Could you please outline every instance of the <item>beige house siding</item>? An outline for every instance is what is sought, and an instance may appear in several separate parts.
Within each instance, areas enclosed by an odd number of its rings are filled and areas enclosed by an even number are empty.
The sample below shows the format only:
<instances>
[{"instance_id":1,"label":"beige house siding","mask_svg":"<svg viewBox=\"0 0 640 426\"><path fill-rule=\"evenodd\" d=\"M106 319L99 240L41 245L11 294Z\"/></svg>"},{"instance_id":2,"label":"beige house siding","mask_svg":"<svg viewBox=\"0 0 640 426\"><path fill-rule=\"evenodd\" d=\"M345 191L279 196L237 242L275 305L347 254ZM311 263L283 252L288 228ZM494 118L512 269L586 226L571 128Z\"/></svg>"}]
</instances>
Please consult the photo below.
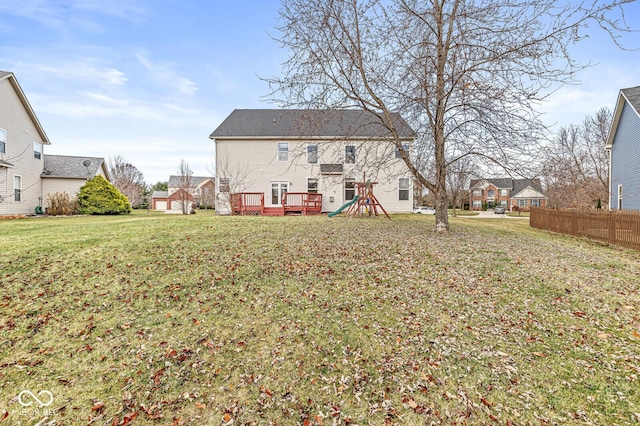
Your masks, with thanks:
<instances>
[{"instance_id":1,"label":"beige house siding","mask_svg":"<svg viewBox=\"0 0 640 426\"><path fill-rule=\"evenodd\" d=\"M76 198L81 187L86 183L88 179L100 175L109 181L109 177L105 171L106 166L104 162L99 168L96 173L88 178L73 178L51 177L42 177L42 192L44 196L42 205L46 208L50 207L49 196L58 192L66 192L72 198Z\"/></svg>"},{"instance_id":2,"label":"beige house siding","mask_svg":"<svg viewBox=\"0 0 640 426\"><path fill-rule=\"evenodd\" d=\"M265 194L265 206L274 206L271 195L272 183L286 183L290 192L308 192L307 182L309 178L318 179L318 192L323 194L323 212L334 211L345 203L345 178L352 178L359 183L363 179L378 182L374 189L374 194L387 212L410 212L413 206L413 196L411 175L401 159L395 159L395 146L389 142L358 140L339 141L333 140L313 139L304 141L281 139L226 139L215 138L217 178L229 178L231 192L261 192ZM339 164L343 166L343 172L339 174L320 174L320 164ZM408 200L399 200L399 190L398 185L400 177L408 178L409 186ZM356 146L356 164L345 164L345 148L348 144ZM307 145L318 145L318 160L316 164L308 164ZM281 161L278 157L278 143L288 143L289 161ZM217 200L217 209L226 210L221 206L223 193Z\"/></svg>"},{"instance_id":3,"label":"beige house siding","mask_svg":"<svg viewBox=\"0 0 640 426\"><path fill-rule=\"evenodd\" d=\"M0 154L0 160L13 165L8 167L0 167L0 195L2 199L0 203L0 215L34 213L37 206L42 205L42 187L40 178L43 168L44 147L40 159L34 158L33 142L44 145L49 143L44 140L9 79L10 78L0 79L0 127L6 131L6 153ZM21 177L22 188L21 201L14 201L14 179L16 175Z\"/></svg>"}]
</instances>

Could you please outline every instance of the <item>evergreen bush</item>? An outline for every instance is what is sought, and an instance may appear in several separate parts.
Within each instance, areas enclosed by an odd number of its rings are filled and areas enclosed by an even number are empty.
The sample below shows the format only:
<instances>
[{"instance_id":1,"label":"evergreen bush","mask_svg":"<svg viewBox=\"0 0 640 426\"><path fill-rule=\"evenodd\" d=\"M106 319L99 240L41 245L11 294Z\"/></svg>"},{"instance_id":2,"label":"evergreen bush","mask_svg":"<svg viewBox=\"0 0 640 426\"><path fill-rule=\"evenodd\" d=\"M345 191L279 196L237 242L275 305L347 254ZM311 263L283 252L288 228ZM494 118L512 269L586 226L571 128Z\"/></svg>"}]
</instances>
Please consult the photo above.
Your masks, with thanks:
<instances>
[{"instance_id":1,"label":"evergreen bush","mask_svg":"<svg viewBox=\"0 0 640 426\"><path fill-rule=\"evenodd\" d=\"M130 204L127 198L102 176L99 175L87 181L87 182L80 190L78 196L79 208L80 214L96 214L100 215L127 214L132 211Z\"/></svg>"}]
</instances>

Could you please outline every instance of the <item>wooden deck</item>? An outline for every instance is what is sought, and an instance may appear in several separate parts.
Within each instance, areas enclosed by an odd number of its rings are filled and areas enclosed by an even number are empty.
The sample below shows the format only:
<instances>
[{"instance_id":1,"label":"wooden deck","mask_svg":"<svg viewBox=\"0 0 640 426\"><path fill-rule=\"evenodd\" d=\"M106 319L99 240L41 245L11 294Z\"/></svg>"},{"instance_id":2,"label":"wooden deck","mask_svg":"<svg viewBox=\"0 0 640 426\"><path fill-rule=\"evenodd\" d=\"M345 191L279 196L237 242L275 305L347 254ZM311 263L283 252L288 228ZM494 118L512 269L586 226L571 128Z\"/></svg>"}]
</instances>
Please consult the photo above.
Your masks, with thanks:
<instances>
[{"instance_id":1,"label":"wooden deck","mask_svg":"<svg viewBox=\"0 0 640 426\"><path fill-rule=\"evenodd\" d=\"M314 215L321 214L322 206L322 194L297 192L284 193L281 206L265 207L264 202L265 194L256 192L243 192L241 193L232 194L233 214L242 215L284 216L287 215Z\"/></svg>"}]
</instances>

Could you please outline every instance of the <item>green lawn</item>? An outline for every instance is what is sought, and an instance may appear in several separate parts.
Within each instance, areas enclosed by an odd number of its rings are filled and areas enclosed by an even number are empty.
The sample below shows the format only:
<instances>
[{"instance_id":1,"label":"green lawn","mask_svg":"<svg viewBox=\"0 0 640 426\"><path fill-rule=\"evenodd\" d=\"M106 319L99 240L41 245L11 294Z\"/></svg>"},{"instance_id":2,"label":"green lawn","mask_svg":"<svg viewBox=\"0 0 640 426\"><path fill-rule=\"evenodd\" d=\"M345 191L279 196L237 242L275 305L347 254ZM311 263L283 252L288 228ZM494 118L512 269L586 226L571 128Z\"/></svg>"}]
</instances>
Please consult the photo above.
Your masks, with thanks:
<instances>
[{"instance_id":1,"label":"green lawn","mask_svg":"<svg viewBox=\"0 0 640 426\"><path fill-rule=\"evenodd\" d=\"M525 221L472 221L450 217L453 232L443 235L432 234L433 216L401 215L387 219L218 217L201 212L187 216L135 213L129 216L53 218L0 221L0 426L54 421L58 424L213 425L366 424L539 424L544 423L627 424L640 423L640 253L532 230ZM48 402L44 389L53 395L53 404L42 408L29 394L16 398L25 389Z\"/></svg>"}]
</instances>

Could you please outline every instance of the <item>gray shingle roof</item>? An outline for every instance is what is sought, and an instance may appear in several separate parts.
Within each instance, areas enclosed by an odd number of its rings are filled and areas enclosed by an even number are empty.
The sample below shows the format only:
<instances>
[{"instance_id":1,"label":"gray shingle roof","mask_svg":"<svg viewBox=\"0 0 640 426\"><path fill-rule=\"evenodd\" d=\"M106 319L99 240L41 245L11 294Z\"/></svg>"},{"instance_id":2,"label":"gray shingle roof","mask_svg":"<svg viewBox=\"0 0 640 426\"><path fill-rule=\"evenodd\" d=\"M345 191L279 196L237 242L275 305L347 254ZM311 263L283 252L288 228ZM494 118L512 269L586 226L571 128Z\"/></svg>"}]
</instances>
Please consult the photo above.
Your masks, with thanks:
<instances>
[{"instance_id":1,"label":"gray shingle roof","mask_svg":"<svg viewBox=\"0 0 640 426\"><path fill-rule=\"evenodd\" d=\"M95 157L49 155L44 154L44 170L40 177L73 178L80 178L95 177L104 160L103 158ZM87 159L89 162L88 166L83 165Z\"/></svg>"},{"instance_id":2,"label":"gray shingle roof","mask_svg":"<svg viewBox=\"0 0 640 426\"><path fill-rule=\"evenodd\" d=\"M152 192L152 198L167 198L168 196L168 191L157 191L157 190Z\"/></svg>"},{"instance_id":3,"label":"gray shingle roof","mask_svg":"<svg viewBox=\"0 0 640 426\"><path fill-rule=\"evenodd\" d=\"M209 177L195 176L191 176L191 183L193 186L197 186L201 184L204 180L209 179L213 180L213 178ZM179 180L179 176L175 175L170 175L168 183L168 187L178 187L180 184Z\"/></svg>"},{"instance_id":4,"label":"gray shingle roof","mask_svg":"<svg viewBox=\"0 0 640 426\"><path fill-rule=\"evenodd\" d=\"M630 104L631 104L636 111L640 112L640 86L635 87L623 89L621 91Z\"/></svg>"},{"instance_id":5,"label":"gray shingle roof","mask_svg":"<svg viewBox=\"0 0 640 426\"><path fill-rule=\"evenodd\" d=\"M229 137L276 137L287 138L320 137L382 138L391 136L389 130L382 125L378 117L371 113L360 110L315 110L293 109L235 109L210 135L210 139ZM391 115L401 138L412 139L416 137L415 133L399 114L395 113Z\"/></svg>"}]
</instances>

